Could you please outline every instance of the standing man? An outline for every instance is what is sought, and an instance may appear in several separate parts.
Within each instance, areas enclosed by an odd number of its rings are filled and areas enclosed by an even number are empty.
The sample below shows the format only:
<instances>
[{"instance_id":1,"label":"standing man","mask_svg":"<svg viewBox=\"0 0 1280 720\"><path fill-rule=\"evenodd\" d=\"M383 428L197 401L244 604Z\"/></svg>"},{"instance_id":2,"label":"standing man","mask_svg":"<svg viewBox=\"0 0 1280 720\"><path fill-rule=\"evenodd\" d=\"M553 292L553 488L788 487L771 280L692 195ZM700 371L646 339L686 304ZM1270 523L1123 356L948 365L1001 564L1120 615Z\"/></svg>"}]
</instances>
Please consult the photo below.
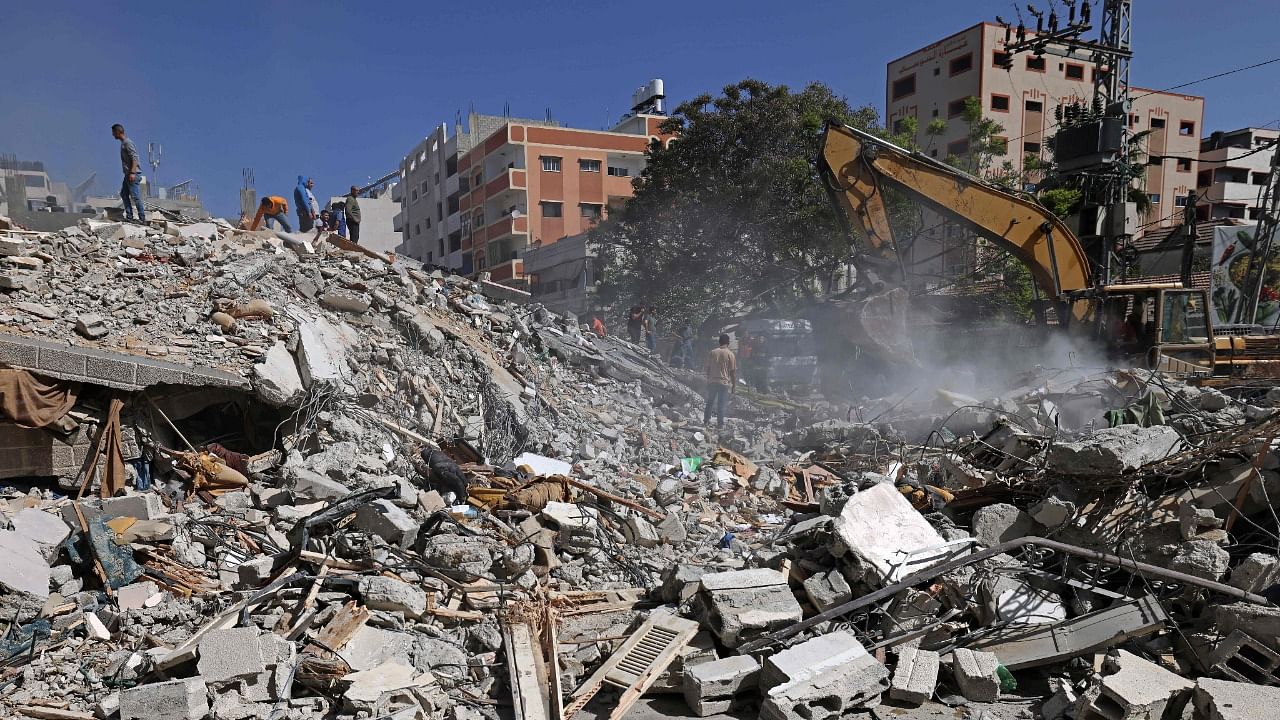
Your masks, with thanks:
<instances>
[{"instance_id":1,"label":"standing man","mask_svg":"<svg viewBox=\"0 0 1280 720\"><path fill-rule=\"evenodd\" d=\"M314 181L299 174L297 186L294 191L294 199L301 232L307 232L313 229L319 216L319 209L312 190Z\"/></svg>"},{"instance_id":2,"label":"standing man","mask_svg":"<svg viewBox=\"0 0 1280 720\"><path fill-rule=\"evenodd\" d=\"M735 355L729 347L731 338L726 334L720 334L719 339L719 346L710 352L706 367L707 389L707 397L704 413L704 425L709 424L713 407L715 407L718 420L717 428L722 430L730 393L736 392L737 368Z\"/></svg>"},{"instance_id":3,"label":"standing man","mask_svg":"<svg viewBox=\"0 0 1280 720\"><path fill-rule=\"evenodd\" d=\"M630 307L627 322L627 326L629 337L632 343L639 344L641 340L641 334L644 323L644 307L640 305Z\"/></svg>"},{"instance_id":4,"label":"standing man","mask_svg":"<svg viewBox=\"0 0 1280 720\"><path fill-rule=\"evenodd\" d=\"M122 164L123 178L120 194L124 208L125 220L130 222L134 221L134 208L136 207L138 223L146 223L145 211L140 192L140 162L138 153L132 141L126 137L125 130L122 124L116 123L111 128L113 137L120 142L120 155Z\"/></svg>"},{"instance_id":5,"label":"standing man","mask_svg":"<svg viewBox=\"0 0 1280 720\"><path fill-rule=\"evenodd\" d=\"M351 186L348 196L348 198L345 202L346 225L349 233L348 237L354 243L359 243L360 233L360 224L362 219L361 210L359 205L357 195L359 189L355 186Z\"/></svg>"},{"instance_id":6,"label":"standing man","mask_svg":"<svg viewBox=\"0 0 1280 720\"><path fill-rule=\"evenodd\" d=\"M649 305L645 317L645 336L646 344L650 353L655 353L657 348L658 326L657 308L653 305Z\"/></svg>"},{"instance_id":7,"label":"standing man","mask_svg":"<svg viewBox=\"0 0 1280 720\"><path fill-rule=\"evenodd\" d=\"M263 198L249 229L256 230L264 219L268 228L273 229L272 221L279 223L285 233L291 233L292 229L287 221L288 204L285 198L277 196L268 196Z\"/></svg>"}]
</instances>

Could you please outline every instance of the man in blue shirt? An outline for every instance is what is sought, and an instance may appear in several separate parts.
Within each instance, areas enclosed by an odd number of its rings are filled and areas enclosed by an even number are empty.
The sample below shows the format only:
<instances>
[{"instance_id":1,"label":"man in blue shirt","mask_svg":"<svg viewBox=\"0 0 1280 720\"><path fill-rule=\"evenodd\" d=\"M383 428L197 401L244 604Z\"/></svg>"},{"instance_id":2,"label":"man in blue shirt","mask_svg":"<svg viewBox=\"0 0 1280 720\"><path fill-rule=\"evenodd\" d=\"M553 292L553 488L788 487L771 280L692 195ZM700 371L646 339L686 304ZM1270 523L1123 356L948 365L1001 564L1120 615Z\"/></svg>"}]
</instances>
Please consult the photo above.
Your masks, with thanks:
<instances>
[{"instance_id":1,"label":"man in blue shirt","mask_svg":"<svg viewBox=\"0 0 1280 720\"><path fill-rule=\"evenodd\" d=\"M145 223L145 211L140 191L140 183L141 175L139 157L136 149L131 140L126 137L124 128L120 123L112 125L112 136L120 142L120 154L122 166L123 178L120 194L123 204L126 221L132 222L134 218L134 209L136 208L138 222Z\"/></svg>"}]
</instances>

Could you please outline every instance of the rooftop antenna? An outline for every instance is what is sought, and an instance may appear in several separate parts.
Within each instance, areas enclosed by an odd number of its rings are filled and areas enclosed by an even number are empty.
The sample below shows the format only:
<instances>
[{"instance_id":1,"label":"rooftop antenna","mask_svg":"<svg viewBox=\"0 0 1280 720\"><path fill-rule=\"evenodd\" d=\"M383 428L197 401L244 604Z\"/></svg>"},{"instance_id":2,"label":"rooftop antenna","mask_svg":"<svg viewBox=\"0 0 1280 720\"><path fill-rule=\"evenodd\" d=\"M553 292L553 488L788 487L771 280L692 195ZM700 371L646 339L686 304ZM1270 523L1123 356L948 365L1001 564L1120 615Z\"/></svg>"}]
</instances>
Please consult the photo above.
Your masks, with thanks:
<instances>
[{"instance_id":1,"label":"rooftop antenna","mask_svg":"<svg viewBox=\"0 0 1280 720\"><path fill-rule=\"evenodd\" d=\"M152 176L149 183L150 192L152 197L157 197L159 185L158 176L158 168L161 162L162 150L162 146L158 143L152 143L148 142L147 149L148 163L152 170Z\"/></svg>"},{"instance_id":2,"label":"rooftop antenna","mask_svg":"<svg viewBox=\"0 0 1280 720\"><path fill-rule=\"evenodd\" d=\"M510 111L510 104L508 100L505 104L504 102L503 118L510 119L511 116Z\"/></svg>"},{"instance_id":3,"label":"rooftop antenna","mask_svg":"<svg viewBox=\"0 0 1280 720\"><path fill-rule=\"evenodd\" d=\"M547 107L545 110L545 121L548 123L552 122L552 117L551 108Z\"/></svg>"}]
</instances>

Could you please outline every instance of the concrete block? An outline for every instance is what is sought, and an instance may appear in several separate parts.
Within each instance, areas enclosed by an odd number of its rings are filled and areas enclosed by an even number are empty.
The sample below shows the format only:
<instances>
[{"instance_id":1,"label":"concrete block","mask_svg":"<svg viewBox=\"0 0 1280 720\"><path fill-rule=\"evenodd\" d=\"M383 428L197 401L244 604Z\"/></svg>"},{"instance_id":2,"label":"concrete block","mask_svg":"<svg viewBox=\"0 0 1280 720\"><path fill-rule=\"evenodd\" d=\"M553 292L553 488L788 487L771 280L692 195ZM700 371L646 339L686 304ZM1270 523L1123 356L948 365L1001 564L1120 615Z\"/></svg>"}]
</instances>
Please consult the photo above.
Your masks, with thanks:
<instances>
[{"instance_id":1,"label":"concrete block","mask_svg":"<svg viewBox=\"0 0 1280 720\"><path fill-rule=\"evenodd\" d=\"M358 314L367 313L371 306L371 301L368 295L340 289L328 289L320 296L319 301L322 305L333 310Z\"/></svg>"},{"instance_id":2,"label":"concrete block","mask_svg":"<svg viewBox=\"0 0 1280 720\"><path fill-rule=\"evenodd\" d=\"M839 571L834 569L826 572L816 574L811 576L804 581L803 585L807 598L820 612L852 600L852 590L848 583Z\"/></svg>"},{"instance_id":3,"label":"concrete block","mask_svg":"<svg viewBox=\"0 0 1280 720\"><path fill-rule=\"evenodd\" d=\"M1258 720L1275 717L1277 709L1280 705L1280 688L1205 678L1199 678L1193 694L1197 720Z\"/></svg>"},{"instance_id":4,"label":"concrete block","mask_svg":"<svg viewBox=\"0 0 1280 720\"><path fill-rule=\"evenodd\" d=\"M758 681L761 665L751 656L732 656L727 658L709 661L686 668L684 679L684 690L686 698L692 706L695 699L725 698L747 690L754 690Z\"/></svg>"},{"instance_id":5,"label":"concrete block","mask_svg":"<svg viewBox=\"0 0 1280 720\"><path fill-rule=\"evenodd\" d=\"M855 711L879 705L881 695L888 686L888 670L867 653L852 634L841 632L819 637L766 659L761 678L763 684L767 678L788 677L787 681L768 688L758 716L763 720L832 720L851 716Z\"/></svg>"},{"instance_id":6,"label":"concrete block","mask_svg":"<svg viewBox=\"0 0 1280 720\"><path fill-rule=\"evenodd\" d=\"M323 318L300 323L296 333L296 357L299 373L304 386L309 387L317 384L338 387L348 373L346 365L347 342L339 329Z\"/></svg>"},{"instance_id":7,"label":"concrete block","mask_svg":"<svg viewBox=\"0 0 1280 720\"><path fill-rule=\"evenodd\" d=\"M209 708L206 685L202 677L190 678L139 686L122 690L120 696L120 720L200 720L208 716Z\"/></svg>"},{"instance_id":8,"label":"concrete block","mask_svg":"<svg viewBox=\"0 0 1280 720\"><path fill-rule=\"evenodd\" d=\"M998 658L994 653L984 652L960 648L953 651L953 672L958 686L965 698L975 702L997 702L1000 691L1000 682L997 674Z\"/></svg>"},{"instance_id":9,"label":"concrete block","mask_svg":"<svg viewBox=\"0 0 1280 720\"><path fill-rule=\"evenodd\" d=\"M1076 441L1054 443L1046 454L1046 465L1056 473L1094 477L1110 477L1130 472L1172 454L1181 445L1181 437L1173 427L1161 425L1145 428L1135 425L1121 425L1116 427L1100 429Z\"/></svg>"},{"instance_id":10,"label":"concrete block","mask_svg":"<svg viewBox=\"0 0 1280 720\"><path fill-rule=\"evenodd\" d=\"M425 592L407 583L391 578L380 576L365 576L360 578L358 588L365 605L373 609L404 613L407 618L418 618L426 611L427 599Z\"/></svg>"},{"instance_id":11,"label":"concrete block","mask_svg":"<svg viewBox=\"0 0 1280 720\"><path fill-rule=\"evenodd\" d=\"M391 544L404 548L412 546L416 538L419 526L405 511L386 499L381 499L359 507L356 512L356 518L353 524L357 528L376 535Z\"/></svg>"},{"instance_id":12,"label":"concrete block","mask_svg":"<svg viewBox=\"0 0 1280 720\"><path fill-rule=\"evenodd\" d=\"M1259 593L1274 584L1280 575L1280 557L1262 553L1252 553L1244 558L1236 567L1231 570L1228 584L1239 589L1255 593Z\"/></svg>"},{"instance_id":13,"label":"concrete block","mask_svg":"<svg viewBox=\"0 0 1280 720\"><path fill-rule=\"evenodd\" d=\"M250 677L266 672L267 668L259 650L259 637L261 633L256 627L246 627L213 630L206 634L198 645L199 659L197 668L206 683L218 683Z\"/></svg>"},{"instance_id":14,"label":"concrete block","mask_svg":"<svg viewBox=\"0 0 1280 720\"><path fill-rule=\"evenodd\" d=\"M645 519L636 515L627 517L624 532L629 543L640 547L649 548L657 547L662 539L652 523Z\"/></svg>"},{"instance_id":15,"label":"concrete block","mask_svg":"<svg viewBox=\"0 0 1280 720\"><path fill-rule=\"evenodd\" d=\"M1262 685L1271 685L1280 686L1280 654L1244 631L1236 629L1216 646L1205 664L1210 665L1212 675L1223 675L1234 680Z\"/></svg>"},{"instance_id":16,"label":"concrete block","mask_svg":"<svg viewBox=\"0 0 1280 720\"><path fill-rule=\"evenodd\" d=\"M274 558L270 556L256 558L242 563L237 568L239 579L239 586L245 588L256 588L265 584L271 576L274 563Z\"/></svg>"},{"instance_id":17,"label":"concrete block","mask_svg":"<svg viewBox=\"0 0 1280 720\"><path fill-rule=\"evenodd\" d=\"M937 684L940 661L938 653L913 647L902 646L898 652L898 663L892 677L889 694L891 698L913 704L921 704L930 699Z\"/></svg>"},{"instance_id":18,"label":"concrete block","mask_svg":"<svg viewBox=\"0 0 1280 720\"><path fill-rule=\"evenodd\" d=\"M726 646L731 648L766 633L799 621L802 616L802 609L792 593L784 575L768 568L707 574L700 577L701 589L698 601L709 627Z\"/></svg>"},{"instance_id":19,"label":"concrete block","mask_svg":"<svg viewBox=\"0 0 1280 720\"><path fill-rule=\"evenodd\" d=\"M763 663L760 681L761 690L767 692L778 686L799 681L856 659L870 656L853 634L845 630L816 637L768 657Z\"/></svg>"},{"instance_id":20,"label":"concrete block","mask_svg":"<svg viewBox=\"0 0 1280 720\"><path fill-rule=\"evenodd\" d=\"M891 483L880 483L867 490L859 492L848 500L833 526L838 542L838 551L852 553L882 582L894 575L906 575L942 561L940 557L925 562L903 565L909 553L943 544L944 540Z\"/></svg>"}]
</instances>

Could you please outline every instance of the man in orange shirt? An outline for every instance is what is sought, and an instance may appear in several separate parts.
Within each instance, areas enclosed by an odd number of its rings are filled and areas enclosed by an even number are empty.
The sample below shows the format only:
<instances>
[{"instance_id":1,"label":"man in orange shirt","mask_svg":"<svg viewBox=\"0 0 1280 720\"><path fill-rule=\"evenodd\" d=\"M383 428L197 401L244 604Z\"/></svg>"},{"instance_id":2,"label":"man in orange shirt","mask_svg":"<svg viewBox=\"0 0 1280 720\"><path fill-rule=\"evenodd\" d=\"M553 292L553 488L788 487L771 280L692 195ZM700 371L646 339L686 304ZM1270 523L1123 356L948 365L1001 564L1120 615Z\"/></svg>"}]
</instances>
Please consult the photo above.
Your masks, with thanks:
<instances>
[{"instance_id":1,"label":"man in orange shirt","mask_svg":"<svg viewBox=\"0 0 1280 720\"><path fill-rule=\"evenodd\" d=\"M279 223L285 232L293 232L286 218L288 211L288 204L285 198L278 196L269 196L263 198L249 229L256 230L265 216L268 228L272 228L271 220Z\"/></svg>"},{"instance_id":2,"label":"man in orange shirt","mask_svg":"<svg viewBox=\"0 0 1280 720\"><path fill-rule=\"evenodd\" d=\"M719 346L711 351L706 365L707 397L704 413L704 425L709 424L713 407L715 407L718 420L717 428L723 428L730 393L735 391L737 376L737 367L735 355L729 348L731 338L726 334L720 334L719 339Z\"/></svg>"}]
</instances>

